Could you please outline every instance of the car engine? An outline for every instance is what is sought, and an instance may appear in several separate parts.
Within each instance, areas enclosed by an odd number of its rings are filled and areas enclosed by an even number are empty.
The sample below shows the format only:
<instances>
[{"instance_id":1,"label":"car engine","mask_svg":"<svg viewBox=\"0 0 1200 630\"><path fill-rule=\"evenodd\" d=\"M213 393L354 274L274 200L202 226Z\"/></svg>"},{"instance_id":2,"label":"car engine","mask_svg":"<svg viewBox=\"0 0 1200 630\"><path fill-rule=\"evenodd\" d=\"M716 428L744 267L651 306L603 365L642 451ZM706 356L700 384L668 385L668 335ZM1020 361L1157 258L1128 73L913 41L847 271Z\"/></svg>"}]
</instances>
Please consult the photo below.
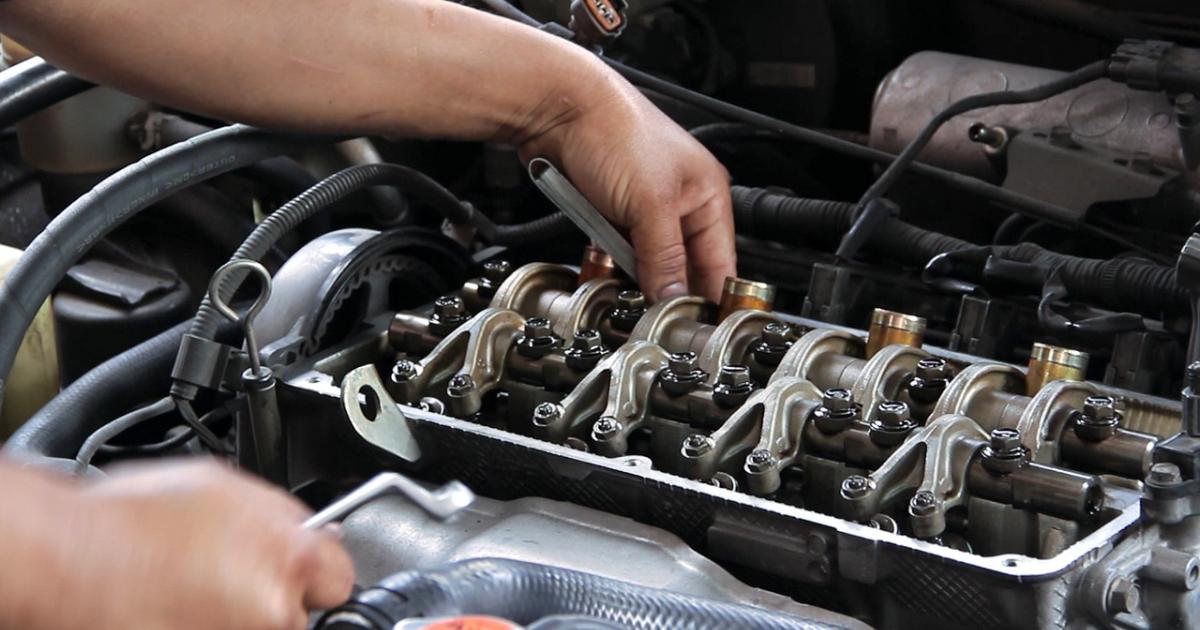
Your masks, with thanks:
<instances>
[{"instance_id":1,"label":"car engine","mask_svg":"<svg viewBox=\"0 0 1200 630\"><path fill-rule=\"evenodd\" d=\"M628 245L545 159L524 164L512 147L496 144L279 133L173 111L67 75L7 40L0 86L3 288L0 292L0 364L6 454L83 477L124 461L186 455L220 456L290 491L315 509L344 505L340 528L359 575L352 600L313 619L313 628L404 629L463 614L489 615L528 628L1187 628L1200 626L1200 147L1200 5L1122 0L887 2L640 0L470 2L591 48L718 157L730 172L740 276L727 278L719 304L690 295L652 303L634 281ZM393 495L360 500L353 490L373 478Z\"/></svg>"}]
</instances>

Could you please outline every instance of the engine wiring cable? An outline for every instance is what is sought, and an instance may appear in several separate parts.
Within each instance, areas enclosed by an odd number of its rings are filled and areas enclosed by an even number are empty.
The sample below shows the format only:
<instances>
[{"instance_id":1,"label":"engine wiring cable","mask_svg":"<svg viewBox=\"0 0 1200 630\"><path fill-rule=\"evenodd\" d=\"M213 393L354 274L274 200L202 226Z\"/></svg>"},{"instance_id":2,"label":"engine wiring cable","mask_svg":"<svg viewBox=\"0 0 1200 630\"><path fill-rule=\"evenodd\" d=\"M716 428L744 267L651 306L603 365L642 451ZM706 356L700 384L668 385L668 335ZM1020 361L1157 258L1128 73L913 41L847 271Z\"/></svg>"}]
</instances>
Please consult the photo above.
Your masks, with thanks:
<instances>
[{"instance_id":1,"label":"engine wiring cable","mask_svg":"<svg viewBox=\"0 0 1200 630\"><path fill-rule=\"evenodd\" d=\"M115 444L105 443L99 447L99 453L112 457L148 456L166 453L182 446L196 437L196 431L189 426L182 426L179 432L158 442L143 444ZM227 405L221 405L200 416L200 423L211 429L213 424L229 418L231 413Z\"/></svg>"},{"instance_id":2,"label":"engine wiring cable","mask_svg":"<svg viewBox=\"0 0 1200 630\"><path fill-rule=\"evenodd\" d=\"M80 476L85 474L91 461L102 445L132 427L165 415L175 410L176 406L174 400L169 397L164 397L153 403L130 412L104 425L92 433L84 442L76 456L75 475Z\"/></svg>"},{"instance_id":3,"label":"engine wiring cable","mask_svg":"<svg viewBox=\"0 0 1200 630\"><path fill-rule=\"evenodd\" d=\"M607 57L600 57L603 61L636 86L662 94L728 119L767 129L787 138L877 164L890 164L897 158L893 154L753 111L692 90ZM1112 231L1073 219L1074 213L1066 208L966 175L914 160L906 169L954 188L983 198L1025 215L1093 235L1138 252L1160 263L1172 265L1174 259L1127 239ZM504 0L476 0L498 14L567 39L572 37L572 32L558 24L541 23Z\"/></svg>"}]
</instances>

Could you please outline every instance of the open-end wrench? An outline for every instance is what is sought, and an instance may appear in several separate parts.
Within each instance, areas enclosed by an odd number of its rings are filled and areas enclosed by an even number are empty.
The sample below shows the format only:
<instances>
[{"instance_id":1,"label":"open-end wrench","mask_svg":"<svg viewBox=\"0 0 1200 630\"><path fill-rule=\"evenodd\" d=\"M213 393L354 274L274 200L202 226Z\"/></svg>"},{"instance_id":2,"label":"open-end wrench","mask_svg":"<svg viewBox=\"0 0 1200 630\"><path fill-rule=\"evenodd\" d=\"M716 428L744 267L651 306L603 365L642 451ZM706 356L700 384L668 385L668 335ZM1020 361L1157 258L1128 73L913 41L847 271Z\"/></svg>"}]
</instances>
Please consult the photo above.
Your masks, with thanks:
<instances>
[{"instance_id":1,"label":"open-end wrench","mask_svg":"<svg viewBox=\"0 0 1200 630\"><path fill-rule=\"evenodd\" d=\"M447 520L470 505L476 497L467 486L458 481L452 481L431 491L403 475L393 472L385 472L377 475L343 497L333 502L303 523L304 529L315 529L340 521L359 508L383 496L394 494L403 495L430 515L440 520Z\"/></svg>"}]
</instances>

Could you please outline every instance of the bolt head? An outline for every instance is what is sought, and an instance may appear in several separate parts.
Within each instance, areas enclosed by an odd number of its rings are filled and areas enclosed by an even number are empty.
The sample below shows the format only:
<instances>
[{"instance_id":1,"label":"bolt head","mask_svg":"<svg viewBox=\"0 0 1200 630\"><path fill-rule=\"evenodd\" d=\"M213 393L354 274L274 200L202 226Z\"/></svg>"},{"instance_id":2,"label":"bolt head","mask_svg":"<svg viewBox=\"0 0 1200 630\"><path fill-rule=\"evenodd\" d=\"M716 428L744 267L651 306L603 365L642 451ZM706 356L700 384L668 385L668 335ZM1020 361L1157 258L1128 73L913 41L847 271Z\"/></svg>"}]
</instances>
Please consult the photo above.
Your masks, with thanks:
<instances>
[{"instance_id":1,"label":"bolt head","mask_svg":"<svg viewBox=\"0 0 1200 630\"><path fill-rule=\"evenodd\" d=\"M1140 604L1140 587L1134 578L1123 576L1118 578L1110 584L1106 600L1108 611L1111 614L1127 613L1132 614L1138 611Z\"/></svg>"},{"instance_id":2,"label":"bolt head","mask_svg":"<svg viewBox=\"0 0 1200 630\"><path fill-rule=\"evenodd\" d=\"M1000 427L992 430L989 436L989 446L994 453L1001 454L1011 453L1020 450L1022 446L1019 432L1015 429L1004 427Z\"/></svg>"},{"instance_id":3,"label":"bolt head","mask_svg":"<svg viewBox=\"0 0 1200 630\"><path fill-rule=\"evenodd\" d=\"M447 392L453 396L460 396L472 391L475 387L475 383L472 377L466 374L457 374L448 381Z\"/></svg>"},{"instance_id":4,"label":"bolt head","mask_svg":"<svg viewBox=\"0 0 1200 630\"><path fill-rule=\"evenodd\" d=\"M939 502L934 494L929 491L919 491L914 495L910 501L909 508L910 513L915 516L928 516L937 512Z\"/></svg>"},{"instance_id":5,"label":"bolt head","mask_svg":"<svg viewBox=\"0 0 1200 630\"><path fill-rule=\"evenodd\" d=\"M721 367L718 377L718 384L726 386L732 389L742 389L752 386L749 368L743 365L728 364Z\"/></svg>"},{"instance_id":6,"label":"bolt head","mask_svg":"<svg viewBox=\"0 0 1200 630\"><path fill-rule=\"evenodd\" d=\"M713 441L707 436L700 434L693 434L686 437L683 442L682 451L685 457L700 457L711 451L714 445Z\"/></svg>"},{"instance_id":7,"label":"bolt head","mask_svg":"<svg viewBox=\"0 0 1200 630\"><path fill-rule=\"evenodd\" d=\"M510 275L513 269L512 263L506 260L497 259L488 261L483 264L483 278L493 285L500 285Z\"/></svg>"},{"instance_id":8,"label":"bolt head","mask_svg":"<svg viewBox=\"0 0 1200 630\"><path fill-rule=\"evenodd\" d=\"M785 347L789 345L793 342L794 335L791 327L785 323L781 322L769 322L763 326L761 333L761 341L766 345L770 347Z\"/></svg>"},{"instance_id":9,"label":"bolt head","mask_svg":"<svg viewBox=\"0 0 1200 630\"><path fill-rule=\"evenodd\" d=\"M853 475L846 478L843 482L841 488L841 493L844 498L849 499L858 499L864 497L870 493L872 484L868 478L860 475Z\"/></svg>"},{"instance_id":10,"label":"bolt head","mask_svg":"<svg viewBox=\"0 0 1200 630\"><path fill-rule=\"evenodd\" d=\"M822 406L831 412L844 412L853 410L854 406L854 399L851 390L843 388L831 388L824 391L822 397Z\"/></svg>"},{"instance_id":11,"label":"bolt head","mask_svg":"<svg viewBox=\"0 0 1200 630\"><path fill-rule=\"evenodd\" d=\"M465 304L459 296L455 295L445 295L438 298L434 301L434 316L444 320L449 319L457 319L463 317L466 312Z\"/></svg>"},{"instance_id":12,"label":"bolt head","mask_svg":"<svg viewBox=\"0 0 1200 630\"><path fill-rule=\"evenodd\" d=\"M561 418L563 411L562 405L550 402L543 402L535 407L533 414L533 421L536 426L546 426Z\"/></svg>"},{"instance_id":13,"label":"bolt head","mask_svg":"<svg viewBox=\"0 0 1200 630\"><path fill-rule=\"evenodd\" d=\"M1160 462L1152 465L1147 478L1148 481L1157 485L1172 485L1182 482L1182 474L1180 469L1176 464L1164 462Z\"/></svg>"},{"instance_id":14,"label":"bolt head","mask_svg":"<svg viewBox=\"0 0 1200 630\"><path fill-rule=\"evenodd\" d=\"M527 320L524 325L524 334L527 339L541 339L549 337L553 335L551 324L549 320L543 317L534 317Z\"/></svg>"},{"instance_id":15,"label":"bolt head","mask_svg":"<svg viewBox=\"0 0 1200 630\"><path fill-rule=\"evenodd\" d=\"M585 351L592 351L602 349L602 340L599 331L594 329L580 329L575 332L573 338L572 348L576 350Z\"/></svg>"},{"instance_id":16,"label":"bolt head","mask_svg":"<svg viewBox=\"0 0 1200 630\"><path fill-rule=\"evenodd\" d=\"M593 435L598 438L602 439L610 437L618 433L622 427L621 423L614 418L606 416L598 419L593 426Z\"/></svg>"},{"instance_id":17,"label":"bolt head","mask_svg":"<svg viewBox=\"0 0 1200 630\"><path fill-rule=\"evenodd\" d=\"M936 358L928 358L919 360L916 366L915 375L916 377L926 381L943 380L950 378L950 369L946 359Z\"/></svg>"},{"instance_id":18,"label":"bolt head","mask_svg":"<svg viewBox=\"0 0 1200 630\"><path fill-rule=\"evenodd\" d=\"M763 449L756 449L746 457L745 468L749 473L761 473L766 471L772 467L776 462L775 458L769 450Z\"/></svg>"},{"instance_id":19,"label":"bolt head","mask_svg":"<svg viewBox=\"0 0 1200 630\"><path fill-rule=\"evenodd\" d=\"M623 311L635 311L644 310L647 305L646 299L643 293L637 290L622 290L617 297L616 308Z\"/></svg>"},{"instance_id":20,"label":"bolt head","mask_svg":"<svg viewBox=\"0 0 1200 630\"><path fill-rule=\"evenodd\" d=\"M909 409L907 403L900 401L884 401L879 403L876 409L876 421L884 427L897 428L904 427L911 423Z\"/></svg>"},{"instance_id":21,"label":"bolt head","mask_svg":"<svg viewBox=\"0 0 1200 630\"><path fill-rule=\"evenodd\" d=\"M416 377L419 373L419 367L415 362L405 359L401 359L394 364L391 374L391 380L395 383L404 383L409 381Z\"/></svg>"},{"instance_id":22,"label":"bolt head","mask_svg":"<svg viewBox=\"0 0 1200 630\"><path fill-rule=\"evenodd\" d=\"M668 358L668 369L674 374L682 376L689 375L697 369L698 365L698 356L693 352L681 352L679 353L672 353Z\"/></svg>"},{"instance_id":23,"label":"bolt head","mask_svg":"<svg viewBox=\"0 0 1200 630\"><path fill-rule=\"evenodd\" d=\"M1083 412L1086 417L1095 422L1107 423L1113 420L1117 415L1115 399L1109 396L1088 396L1083 403Z\"/></svg>"}]
</instances>

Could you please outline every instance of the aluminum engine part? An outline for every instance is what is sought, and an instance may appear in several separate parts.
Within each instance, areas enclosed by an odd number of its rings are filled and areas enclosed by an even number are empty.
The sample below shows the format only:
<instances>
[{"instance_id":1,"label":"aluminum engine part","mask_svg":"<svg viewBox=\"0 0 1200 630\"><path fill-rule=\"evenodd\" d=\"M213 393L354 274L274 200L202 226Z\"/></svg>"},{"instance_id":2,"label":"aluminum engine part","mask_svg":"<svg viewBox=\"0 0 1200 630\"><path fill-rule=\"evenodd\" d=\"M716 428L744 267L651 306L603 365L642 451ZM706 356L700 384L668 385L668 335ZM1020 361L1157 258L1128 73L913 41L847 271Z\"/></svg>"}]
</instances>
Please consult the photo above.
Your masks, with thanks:
<instances>
[{"instance_id":1,"label":"aluminum engine part","mask_svg":"<svg viewBox=\"0 0 1200 630\"><path fill-rule=\"evenodd\" d=\"M933 627L1058 627L1082 617L1109 624L1121 613L1076 605L1114 586L1095 577L1096 558L1122 539L1147 535L1138 490L1160 437L1133 429L1147 426L1167 435L1180 427L1179 404L1088 382L1055 380L1028 391L1023 369L918 344L892 343L867 354L867 333L780 314L741 309L718 321L714 305L686 296L639 310L613 279L579 283L569 268L538 263L511 272L488 301L472 294L482 282L467 283L462 302L476 304L470 318L451 331L419 312L404 312L341 346L293 366L280 405L307 429L290 433L289 452L311 467L329 466L341 477L416 462L414 473L429 483L460 479L481 495L504 500L540 497L570 502L665 529L716 563L757 576L754 586L805 585L792 592L819 605L851 593L889 628L921 623ZM361 534L362 554L387 563L409 530L380 537L390 519L380 517ZM397 450L387 425L403 424L420 446L419 462ZM577 568L579 550L541 533L533 539ZM1191 556L1190 536L1159 545L1176 565ZM1188 588L1167 613L1195 609L1198 591ZM399 402L403 417L360 409L363 400L390 408ZM417 564L464 557L448 552L411 558ZM293 471L294 482L331 476L330 471ZM436 533L436 541L478 532L469 519L454 535ZM378 369L383 378L355 381L351 376ZM504 554L530 553L528 543L512 544ZM615 556L601 554L582 566L604 565ZM373 570L378 576L398 568L389 563Z\"/></svg>"},{"instance_id":2,"label":"aluminum engine part","mask_svg":"<svg viewBox=\"0 0 1200 630\"><path fill-rule=\"evenodd\" d=\"M951 118L935 135L919 159L996 182L1002 175L984 145L971 140L967 130L976 122L1018 130L1048 130L1064 125L1079 141L1128 154L1144 153L1156 162L1186 171L1182 163L1174 110L1167 97L1159 93L1136 91L1105 79L1072 90L1035 104L994 107ZM1062 77L1064 72L930 51L913 54L883 79L876 93L871 121L870 145L898 154L937 112L961 98L986 92L1025 89ZM1200 178L1191 177L1193 189L1200 185Z\"/></svg>"},{"instance_id":3,"label":"aluminum engine part","mask_svg":"<svg viewBox=\"0 0 1200 630\"><path fill-rule=\"evenodd\" d=\"M355 562L359 583L374 583L397 572L475 558L504 558L563 567L647 586L707 598L791 613L800 617L852 628L869 628L852 618L798 603L789 598L765 590L749 587L666 531L641 525L631 520L573 504L538 498L501 501L480 498L454 521L446 524L433 518L412 503L398 498L381 499L355 512L342 525L343 540Z\"/></svg>"}]
</instances>

